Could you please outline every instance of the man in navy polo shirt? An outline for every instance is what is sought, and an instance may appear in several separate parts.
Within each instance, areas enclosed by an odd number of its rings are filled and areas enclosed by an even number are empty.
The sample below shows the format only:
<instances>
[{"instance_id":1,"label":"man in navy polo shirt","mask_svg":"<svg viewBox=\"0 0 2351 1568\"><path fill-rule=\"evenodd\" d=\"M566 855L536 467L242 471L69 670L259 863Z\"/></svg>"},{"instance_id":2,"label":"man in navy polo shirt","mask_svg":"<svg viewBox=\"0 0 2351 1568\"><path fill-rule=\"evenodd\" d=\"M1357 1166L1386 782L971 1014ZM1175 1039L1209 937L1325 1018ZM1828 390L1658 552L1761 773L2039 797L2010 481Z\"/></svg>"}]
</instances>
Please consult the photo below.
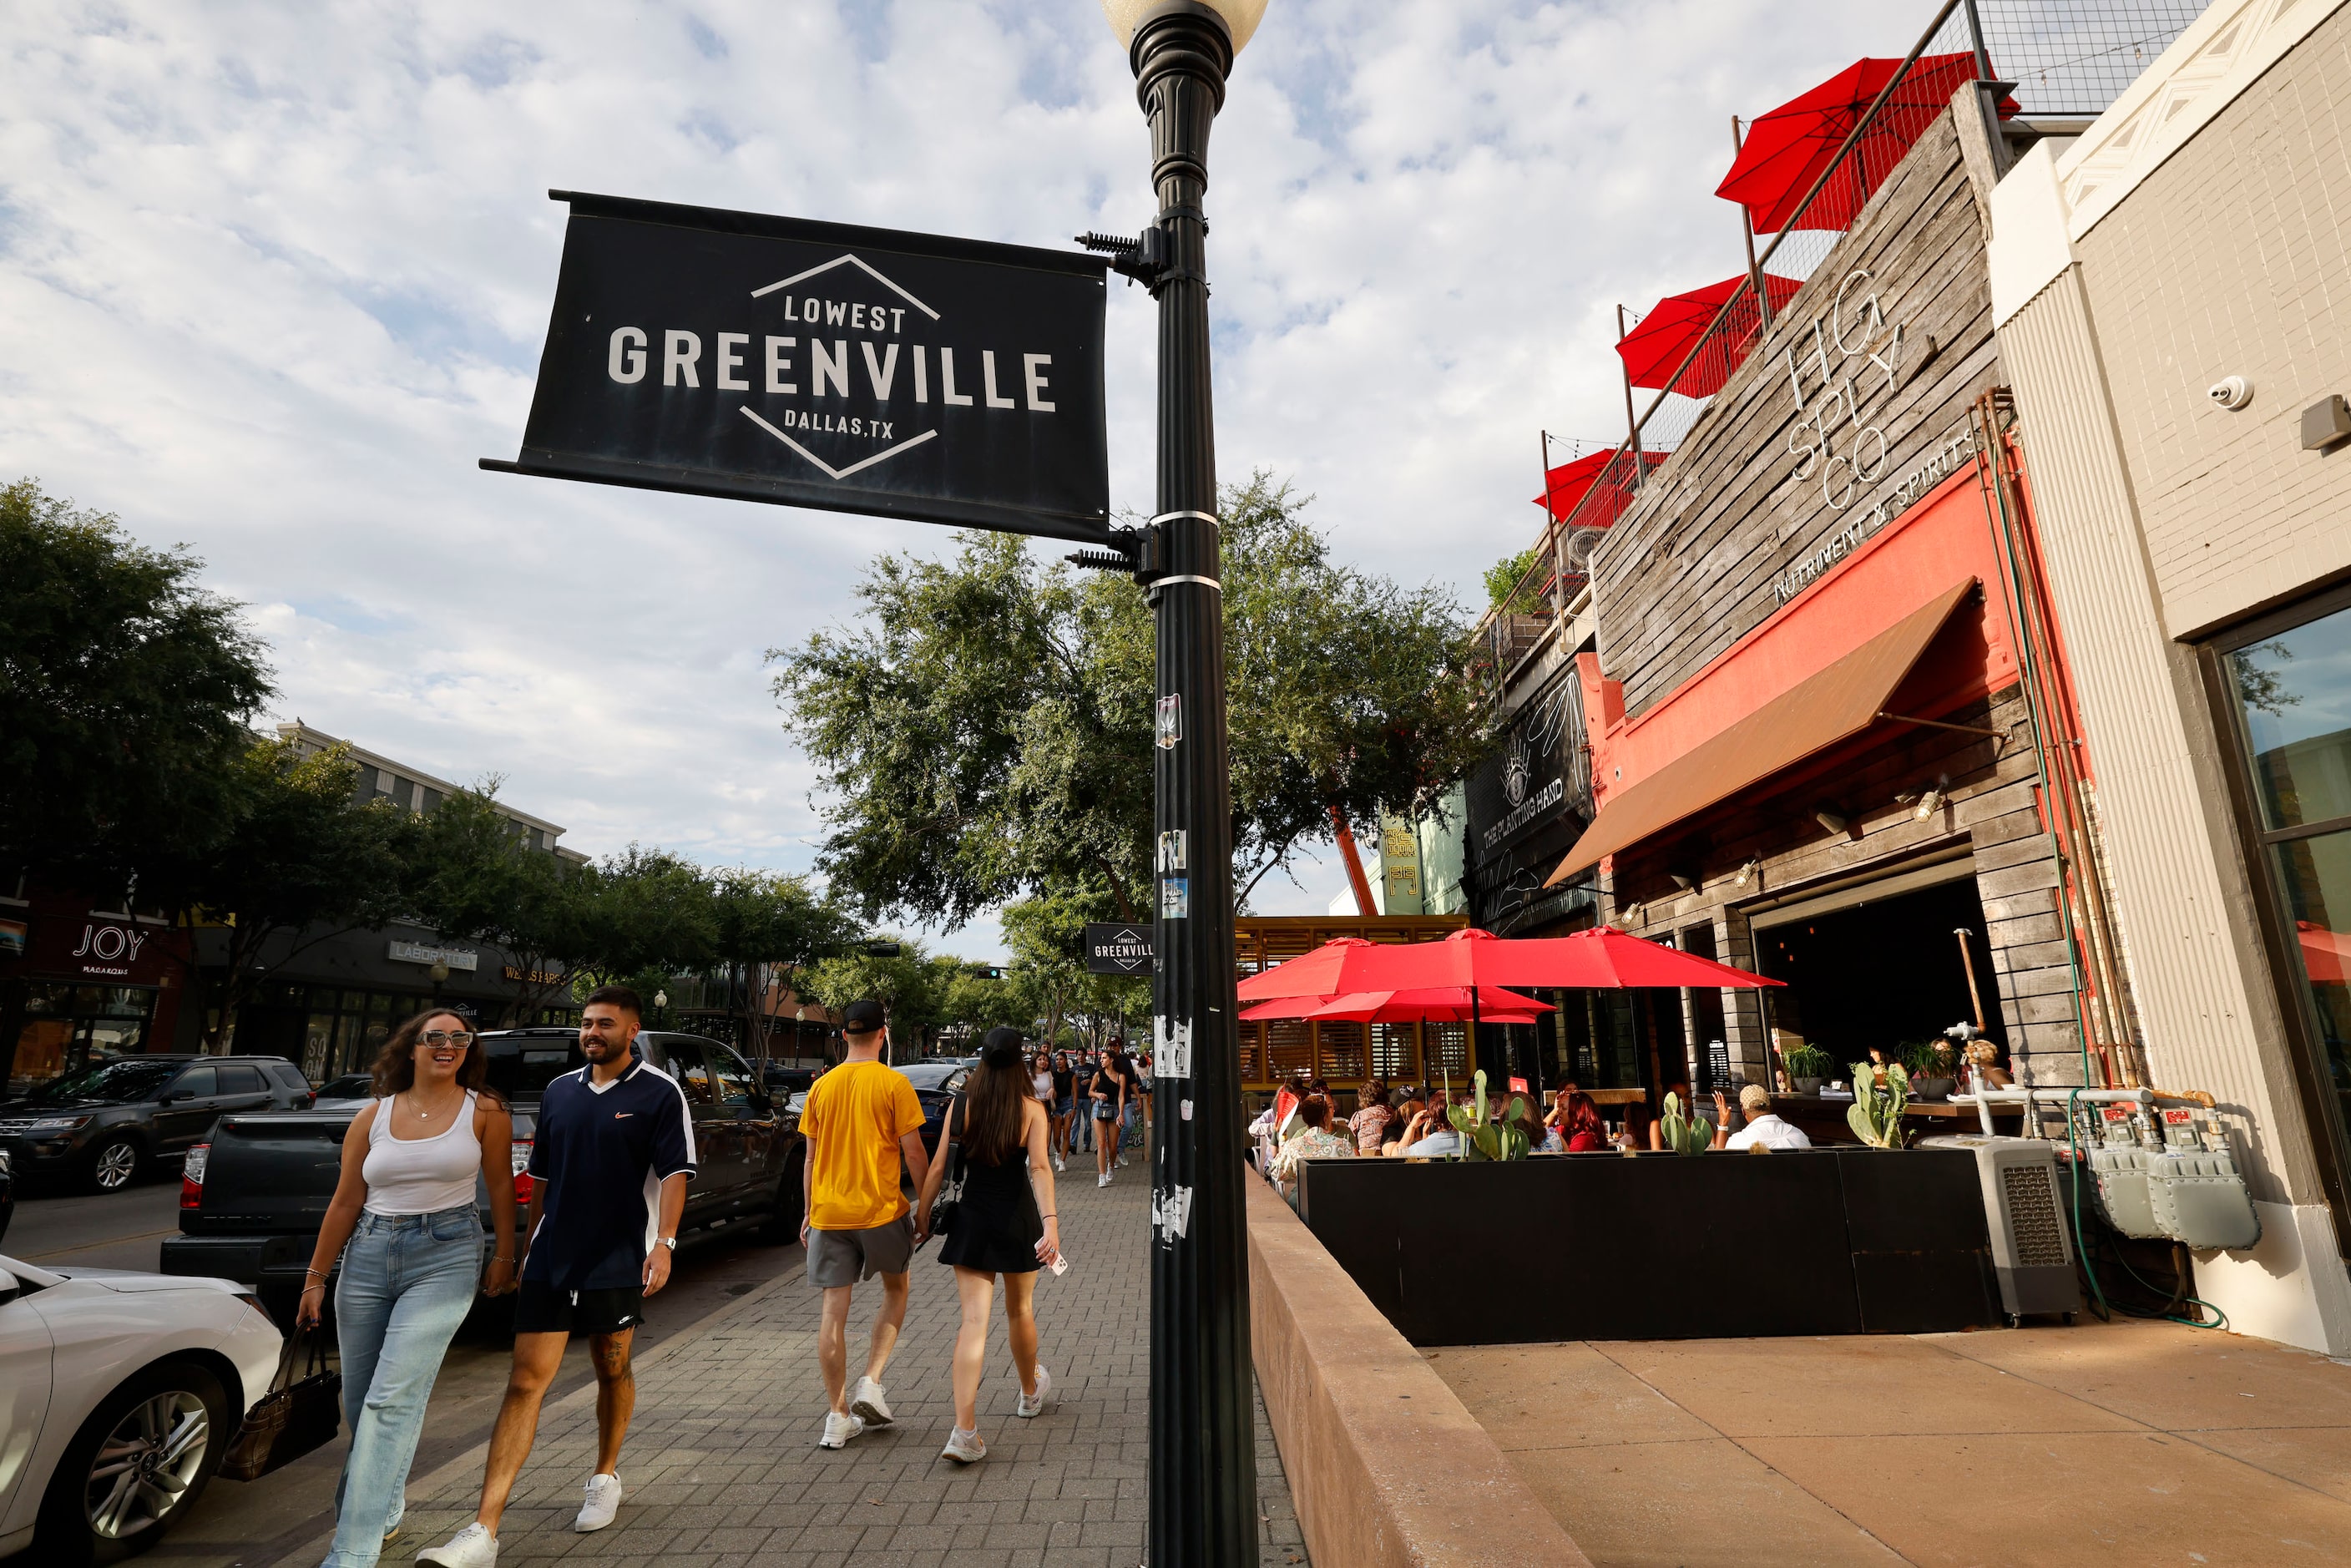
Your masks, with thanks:
<instances>
[{"instance_id":1,"label":"man in navy polo shirt","mask_svg":"<svg viewBox=\"0 0 2351 1568\"><path fill-rule=\"evenodd\" d=\"M551 1082L541 1102L528 1167L534 1179L517 1301L512 1374L494 1431L477 1518L447 1544L421 1552L416 1561L446 1568L493 1568L498 1524L507 1498L532 1446L542 1400L573 1331L589 1333L598 1384L599 1456L574 1529L593 1531L611 1523L622 1493L615 1467L635 1400L629 1353L645 1299L667 1283L687 1182L695 1168L690 1111L678 1083L647 1063L634 1047L642 1009L638 995L627 987L606 985L590 993L583 1007L579 1042L589 1066Z\"/></svg>"}]
</instances>

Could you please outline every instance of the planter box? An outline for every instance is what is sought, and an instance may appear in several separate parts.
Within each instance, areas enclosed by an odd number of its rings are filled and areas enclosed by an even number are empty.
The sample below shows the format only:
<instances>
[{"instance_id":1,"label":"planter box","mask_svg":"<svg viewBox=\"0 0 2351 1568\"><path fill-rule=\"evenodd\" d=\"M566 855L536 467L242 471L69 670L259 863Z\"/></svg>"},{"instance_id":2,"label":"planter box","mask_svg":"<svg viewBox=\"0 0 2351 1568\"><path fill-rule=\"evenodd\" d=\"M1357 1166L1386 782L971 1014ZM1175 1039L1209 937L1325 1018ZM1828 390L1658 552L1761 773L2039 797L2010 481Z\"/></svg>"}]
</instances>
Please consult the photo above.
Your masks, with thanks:
<instances>
[{"instance_id":1,"label":"planter box","mask_svg":"<svg viewBox=\"0 0 2351 1568\"><path fill-rule=\"evenodd\" d=\"M1541 1156L1508 1164L1416 1164L1393 1159L1313 1160L1301 1165L1300 1217L1374 1304L1415 1345L1952 1331L2001 1321L1975 1160L1966 1150L1881 1151L1855 1148L1749 1154Z\"/></svg>"}]
</instances>

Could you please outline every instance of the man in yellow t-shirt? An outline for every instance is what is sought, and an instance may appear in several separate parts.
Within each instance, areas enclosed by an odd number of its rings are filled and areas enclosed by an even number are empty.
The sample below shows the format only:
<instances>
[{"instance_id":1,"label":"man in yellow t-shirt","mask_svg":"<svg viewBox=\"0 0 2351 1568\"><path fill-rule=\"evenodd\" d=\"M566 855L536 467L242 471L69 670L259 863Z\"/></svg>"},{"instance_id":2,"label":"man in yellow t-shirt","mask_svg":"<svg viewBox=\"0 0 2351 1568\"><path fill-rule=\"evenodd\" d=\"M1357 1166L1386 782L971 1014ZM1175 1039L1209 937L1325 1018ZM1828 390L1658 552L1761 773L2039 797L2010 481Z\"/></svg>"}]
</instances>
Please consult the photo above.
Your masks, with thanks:
<instances>
[{"instance_id":1,"label":"man in yellow t-shirt","mask_svg":"<svg viewBox=\"0 0 2351 1568\"><path fill-rule=\"evenodd\" d=\"M900 1179L902 1162L917 1191L926 1177L928 1163L920 1132L925 1118L910 1080L880 1060L888 1038L883 1009L876 1001L860 999L843 1011L846 1060L815 1080L799 1123L805 1144L805 1214L801 1231L808 1280L823 1291L818 1350L830 1403L820 1446L839 1449L870 1426L890 1425L893 1420L880 1380L904 1322L915 1235ZM854 1283L880 1273L885 1301L872 1330L867 1369L852 1395L847 1391L847 1322Z\"/></svg>"}]
</instances>

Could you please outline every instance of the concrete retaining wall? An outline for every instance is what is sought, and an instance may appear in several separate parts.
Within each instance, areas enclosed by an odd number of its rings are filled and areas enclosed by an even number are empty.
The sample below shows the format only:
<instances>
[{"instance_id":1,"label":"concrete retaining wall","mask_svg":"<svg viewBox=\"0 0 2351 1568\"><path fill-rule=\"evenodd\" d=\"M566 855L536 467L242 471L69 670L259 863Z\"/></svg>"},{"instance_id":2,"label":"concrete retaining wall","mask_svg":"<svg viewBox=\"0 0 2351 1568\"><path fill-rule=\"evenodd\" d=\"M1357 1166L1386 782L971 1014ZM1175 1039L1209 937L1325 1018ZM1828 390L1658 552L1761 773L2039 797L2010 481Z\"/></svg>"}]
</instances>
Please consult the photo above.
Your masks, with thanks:
<instances>
[{"instance_id":1,"label":"concrete retaining wall","mask_svg":"<svg viewBox=\"0 0 2351 1568\"><path fill-rule=\"evenodd\" d=\"M1448 1568L1525 1568L1534 1564L1590 1566L1587 1560L1450 1389L1387 1322L1272 1190L1252 1176L1247 1180L1252 1347L1256 1374L1313 1561L1339 1568L1384 1568L1442 1564Z\"/></svg>"}]
</instances>

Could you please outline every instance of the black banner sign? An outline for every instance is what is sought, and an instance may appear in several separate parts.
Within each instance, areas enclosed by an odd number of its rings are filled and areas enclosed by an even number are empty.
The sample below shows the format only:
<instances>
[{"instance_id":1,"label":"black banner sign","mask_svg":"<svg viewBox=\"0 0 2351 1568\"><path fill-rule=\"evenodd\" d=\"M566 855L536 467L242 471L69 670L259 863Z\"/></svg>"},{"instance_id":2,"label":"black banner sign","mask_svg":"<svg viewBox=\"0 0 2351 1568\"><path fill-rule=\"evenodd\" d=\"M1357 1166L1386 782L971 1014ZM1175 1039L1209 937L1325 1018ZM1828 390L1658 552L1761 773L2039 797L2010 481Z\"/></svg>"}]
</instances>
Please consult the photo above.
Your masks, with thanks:
<instances>
[{"instance_id":1,"label":"black banner sign","mask_svg":"<svg viewBox=\"0 0 2351 1568\"><path fill-rule=\"evenodd\" d=\"M1084 926L1085 966L1091 974L1135 975L1152 972L1155 960L1153 928L1148 923L1126 924L1090 923Z\"/></svg>"},{"instance_id":2,"label":"black banner sign","mask_svg":"<svg viewBox=\"0 0 2351 1568\"><path fill-rule=\"evenodd\" d=\"M1523 706L1499 737L1499 747L1474 769L1467 781L1468 856L1473 920L1499 936L1564 915L1562 894L1544 896L1541 885L1592 818L1593 810L1578 685L1571 674ZM1588 887L1579 894L1589 904Z\"/></svg>"},{"instance_id":3,"label":"black banner sign","mask_svg":"<svg viewBox=\"0 0 2351 1568\"><path fill-rule=\"evenodd\" d=\"M482 460L485 468L1100 542L1108 529L1103 354L1105 263L1086 255L574 193L550 192L571 208L548 340L518 461Z\"/></svg>"}]
</instances>

